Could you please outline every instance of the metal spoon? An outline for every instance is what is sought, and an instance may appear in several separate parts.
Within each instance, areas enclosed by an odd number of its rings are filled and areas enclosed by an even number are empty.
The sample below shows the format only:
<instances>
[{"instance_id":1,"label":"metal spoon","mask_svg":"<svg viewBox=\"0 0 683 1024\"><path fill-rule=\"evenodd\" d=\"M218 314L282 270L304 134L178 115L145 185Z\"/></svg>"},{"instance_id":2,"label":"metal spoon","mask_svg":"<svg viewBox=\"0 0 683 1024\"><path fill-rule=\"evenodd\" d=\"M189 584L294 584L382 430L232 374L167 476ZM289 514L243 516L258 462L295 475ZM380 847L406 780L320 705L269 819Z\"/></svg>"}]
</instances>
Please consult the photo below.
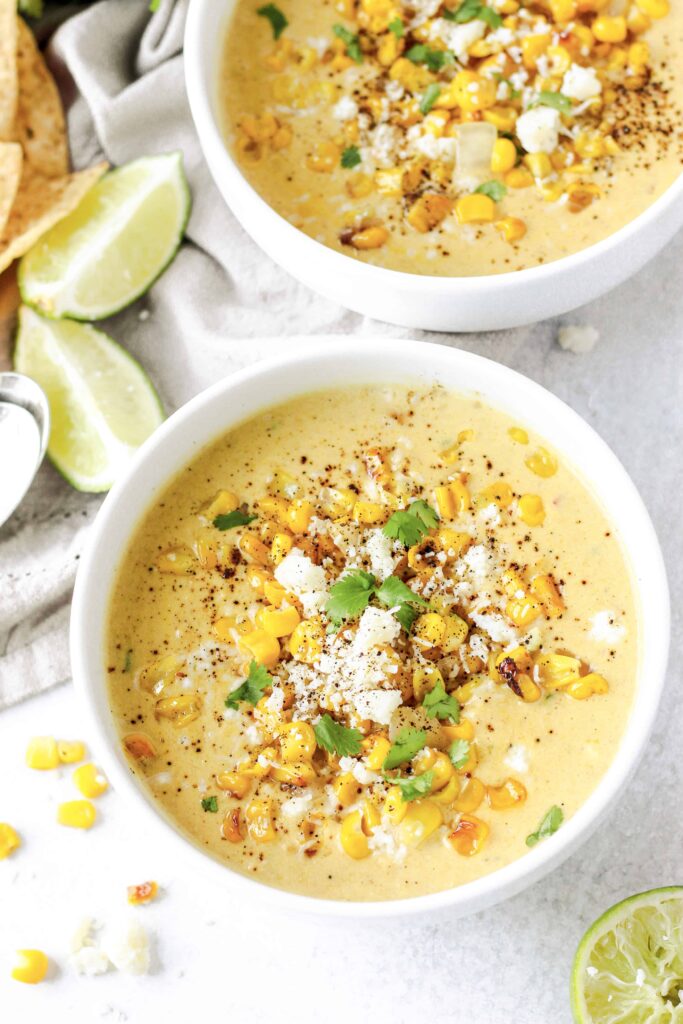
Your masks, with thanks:
<instances>
[{"instance_id":1,"label":"metal spoon","mask_svg":"<svg viewBox=\"0 0 683 1024\"><path fill-rule=\"evenodd\" d=\"M0 373L0 527L6 521L18 506L28 490L42 462L48 442L50 427L50 418L48 401L42 389L30 378L14 372Z\"/></svg>"}]
</instances>

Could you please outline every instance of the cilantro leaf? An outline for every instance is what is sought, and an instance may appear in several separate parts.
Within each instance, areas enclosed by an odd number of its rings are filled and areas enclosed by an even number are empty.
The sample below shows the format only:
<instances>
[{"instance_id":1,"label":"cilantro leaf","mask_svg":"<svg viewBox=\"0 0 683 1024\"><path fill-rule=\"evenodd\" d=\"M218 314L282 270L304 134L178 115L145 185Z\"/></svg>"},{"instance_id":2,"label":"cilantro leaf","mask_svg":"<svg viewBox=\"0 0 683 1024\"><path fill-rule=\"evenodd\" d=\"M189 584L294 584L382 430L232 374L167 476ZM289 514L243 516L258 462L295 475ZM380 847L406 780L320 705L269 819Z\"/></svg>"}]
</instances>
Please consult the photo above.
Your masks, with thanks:
<instances>
[{"instance_id":1,"label":"cilantro leaf","mask_svg":"<svg viewBox=\"0 0 683 1024\"><path fill-rule=\"evenodd\" d=\"M393 613L394 616L398 621L406 633L410 633L415 620L419 614L418 610L413 605L406 603L399 605Z\"/></svg>"},{"instance_id":2,"label":"cilantro leaf","mask_svg":"<svg viewBox=\"0 0 683 1024\"><path fill-rule=\"evenodd\" d=\"M274 39L278 40L282 33L289 23L283 12L274 3L269 3L257 9L257 15L264 17L270 22Z\"/></svg>"},{"instance_id":3,"label":"cilantro leaf","mask_svg":"<svg viewBox=\"0 0 683 1024\"><path fill-rule=\"evenodd\" d=\"M432 689L425 694L422 704L428 717L435 717L441 720L446 719L453 723L458 723L460 718L460 705L456 698L446 692L443 682L439 680Z\"/></svg>"},{"instance_id":4,"label":"cilantro leaf","mask_svg":"<svg viewBox=\"0 0 683 1024\"><path fill-rule=\"evenodd\" d=\"M390 538L397 539L407 547L411 547L418 543L439 521L438 516L428 503L421 499L411 503L408 508L394 512L383 528L384 534Z\"/></svg>"},{"instance_id":5,"label":"cilantro leaf","mask_svg":"<svg viewBox=\"0 0 683 1024\"><path fill-rule=\"evenodd\" d=\"M333 27L333 33L344 42L346 50L346 54L357 63L362 63L363 59L362 51L360 45L359 35L353 33L343 25L336 23Z\"/></svg>"},{"instance_id":6,"label":"cilantro leaf","mask_svg":"<svg viewBox=\"0 0 683 1024\"><path fill-rule=\"evenodd\" d=\"M248 524L255 520L258 516L243 512L240 508L229 513L216 516L213 521L213 526L220 530L224 531Z\"/></svg>"},{"instance_id":7,"label":"cilantro leaf","mask_svg":"<svg viewBox=\"0 0 683 1024\"><path fill-rule=\"evenodd\" d=\"M436 527L439 521L439 517L435 510L424 499L418 499L409 506L409 512L419 520L427 530Z\"/></svg>"},{"instance_id":8,"label":"cilantro leaf","mask_svg":"<svg viewBox=\"0 0 683 1024\"><path fill-rule=\"evenodd\" d=\"M506 77L501 73L494 73L493 77L496 82L504 84L508 87L509 94L509 98L516 99L521 96L521 91L514 87L510 79ZM501 133L503 136L505 133Z\"/></svg>"},{"instance_id":9,"label":"cilantro leaf","mask_svg":"<svg viewBox=\"0 0 683 1024\"><path fill-rule=\"evenodd\" d=\"M393 33L397 38L402 38L404 35L405 29L403 21L398 17L389 22L388 27L389 31Z\"/></svg>"},{"instance_id":10,"label":"cilantro leaf","mask_svg":"<svg viewBox=\"0 0 683 1024\"><path fill-rule=\"evenodd\" d=\"M361 163L361 156L358 147L351 145L343 150L341 157L341 166L346 169L350 169Z\"/></svg>"},{"instance_id":11,"label":"cilantro leaf","mask_svg":"<svg viewBox=\"0 0 683 1024\"><path fill-rule=\"evenodd\" d=\"M345 620L354 618L361 614L367 606L375 591L376 581L374 576L360 569L352 569L344 575L331 586L329 592L329 597L325 610L331 621L338 626Z\"/></svg>"},{"instance_id":12,"label":"cilantro leaf","mask_svg":"<svg viewBox=\"0 0 683 1024\"><path fill-rule=\"evenodd\" d=\"M380 602L389 608L394 609L393 614L405 631L409 633L416 618L419 613L413 605L428 606L428 602L409 588L406 584L397 577L389 576L376 591L376 595Z\"/></svg>"},{"instance_id":13,"label":"cilantro leaf","mask_svg":"<svg viewBox=\"0 0 683 1024\"><path fill-rule=\"evenodd\" d=\"M160 4L160 0L150 0L149 7L150 12L155 13L159 8ZM19 6L21 10L24 10L25 4L20 0ZM42 14L42 3L40 13ZM35 16L40 16L39 14Z\"/></svg>"},{"instance_id":14,"label":"cilantro leaf","mask_svg":"<svg viewBox=\"0 0 683 1024\"><path fill-rule=\"evenodd\" d=\"M332 753L336 753L340 756L354 756L360 753L361 749L362 735L358 730L343 726L326 712L314 726L314 732L318 746Z\"/></svg>"},{"instance_id":15,"label":"cilantro leaf","mask_svg":"<svg viewBox=\"0 0 683 1024\"><path fill-rule=\"evenodd\" d=\"M455 768L459 770L463 768L469 759L470 753L470 745L468 741L464 739L456 739L449 748L448 753L451 761Z\"/></svg>"},{"instance_id":16,"label":"cilantro leaf","mask_svg":"<svg viewBox=\"0 0 683 1024\"><path fill-rule=\"evenodd\" d=\"M495 202L500 202L507 193L507 187L501 182L496 180L492 180L481 184L475 190L475 194L482 194L487 196Z\"/></svg>"},{"instance_id":17,"label":"cilantro leaf","mask_svg":"<svg viewBox=\"0 0 683 1024\"><path fill-rule=\"evenodd\" d=\"M202 798L201 803L202 808L205 812L218 813L218 798L214 795L207 798Z\"/></svg>"},{"instance_id":18,"label":"cilantro leaf","mask_svg":"<svg viewBox=\"0 0 683 1024\"><path fill-rule=\"evenodd\" d=\"M273 685L273 679L263 666L252 660L249 667L248 678L239 686L231 691L225 701L225 706L233 710L237 710L240 702L250 703L254 705L261 699L265 690Z\"/></svg>"},{"instance_id":19,"label":"cilantro leaf","mask_svg":"<svg viewBox=\"0 0 683 1024\"><path fill-rule=\"evenodd\" d=\"M433 82L432 84L428 85L423 95L419 105L420 112L424 115L428 114L434 105L440 95L441 89L439 85Z\"/></svg>"},{"instance_id":20,"label":"cilantro leaf","mask_svg":"<svg viewBox=\"0 0 683 1024\"><path fill-rule=\"evenodd\" d=\"M424 44L416 44L407 51L405 56L414 63L425 63L431 72L439 72L444 66L455 64L455 55L450 51L431 48Z\"/></svg>"},{"instance_id":21,"label":"cilantro leaf","mask_svg":"<svg viewBox=\"0 0 683 1024\"><path fill-rule=\"evenodd\" d=\"M434 776L434 771L430 769L419 775L411 777L403 778L398 777L394 778L385 777L388 782L399 787L401 791L401 795L404 802L408 802L427 795L431 792Z\"/></svg>"},{"instance_id":22,"label":"cilantro leaf","mask_svg":"<svg viewBox=\"0 0 683 1024\"><path fill-rule=\"evenodd\" d=\"M132 667L132 658L133 650L129 648L126 653L125 658L124 664L122 670L125 674L126 673L130 672Z\"/></svg>"},{"instance_id":23,"label":"cilantro leaf","mask_svg":"<svg viewBox=\"0 0 683 1024\"><path fill-rule=\"evenodd\" d=\"M562 113L567 113L571 111L573 105L571 99L560 92L546 91L541 91L536 99L531 105L532 107L539 106L547 106L555 109Z\"/></svg>"},{"instance_id":24,"label":"cilantro leaf","mask_svg":"<svg viewBox=\"0 0 683 1024\"><path fill-rule=\"evenodd\" d=\"M553 805L543 818L535 832L526 837L526 845L531 848L542 839L549 837L557 831L564 821L564 817L562 809L559 806Z\"/></svg>"},{"instance_id":25,"label":"cilantro leaf","mask_svg":"<svg viewBox=\"0 0 683 1024\"><path fill-rule=\"evenodd\" d=\"M427 738L427 732L406 725L398 732L392 745L383 763L383 769L387 771L397 767L404 762L412 759L425 745Z\"/></svg>"},{"instance_id":26,"label":"cilantro leaf","mask_svg":"<svg viewBox=\"0 0 683 1024\"><path fill-rule=\"evenodd\" d=\"M466 0L455 10L445 10L442 15L447 20L459 23L465 23L477 19L484 21L490 27L496 29L502 25L503 20L500 14L478 0Z\"/></svg>"}]
</instances>

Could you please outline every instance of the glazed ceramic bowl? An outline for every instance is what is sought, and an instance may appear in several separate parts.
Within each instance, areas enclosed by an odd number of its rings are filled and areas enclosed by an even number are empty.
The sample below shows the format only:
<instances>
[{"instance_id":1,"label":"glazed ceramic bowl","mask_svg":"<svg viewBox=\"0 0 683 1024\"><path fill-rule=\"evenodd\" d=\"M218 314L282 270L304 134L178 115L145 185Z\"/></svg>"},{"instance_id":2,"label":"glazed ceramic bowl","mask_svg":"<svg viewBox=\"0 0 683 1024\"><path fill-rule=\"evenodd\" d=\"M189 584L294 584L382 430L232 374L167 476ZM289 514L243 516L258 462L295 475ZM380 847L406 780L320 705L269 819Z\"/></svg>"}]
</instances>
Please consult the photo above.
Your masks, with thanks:
<instances>
[{"instance_id":1,"label":"glazed ceramic bowl","mask_svg":"<svg viewBox=\"0 0 683 1024\"><path fill-rule=\"evenodd\" d=\"M409 341L382 341L368 338L358 343L329 338L300 349L284 359L260 363L220 381L171 416L141 448L128 471L108 495L94 525L79 570L72 608L71 653L74 680L89 714L102 762L115 789L144 820L144 833L190 858L201 877L211 880L213 893L221 889L265 899L275 907L368 918L444 909L455 916L480 909L520 891L558 865L578 847L606 815L635 766L649 734L656 713L665 673L669 629L667 584L658 542L643 503L626 473L610 449L578 415L539 385L499 364L453 348ZM462 393L475 394L542 436L569 463L599 501L621 540L636 588L640 646L637 690L628 725L612 764L587 801L557 833L514 862L475 881L439 893L401 900L361 903L315 899L278 890L238 874L185 839L132 774L118 739L108 701L105 653L109 601L115 579L135 529L148 508L185 465L220 435L269 407L318 389L329 381L335 385L411 383L427 387L435 382Z\"/></svg>"},{"instance_id":2,"label":"glazed ceramic bowl","mask_svg":"<svg viewBox=\"0 0 683 1024\"><path fill-rule=\"evenodd\" d=\"M412 274L380 268L327 248L293 226L270 207L249 184L228 151L220 128L219 73L226 28L236 0L192 0L188 14L184 51L187 93L202 149L219 191L243 227L270 257L306 285L330 299L360 313L395 324L435 331L476 331L509 328L561 314L593 300L633 275L671 239L683 223L683 175L640 216L607 238L575 254L545 265L513 273L473 277L441 277Z\"/></svg>"}]
</instances>

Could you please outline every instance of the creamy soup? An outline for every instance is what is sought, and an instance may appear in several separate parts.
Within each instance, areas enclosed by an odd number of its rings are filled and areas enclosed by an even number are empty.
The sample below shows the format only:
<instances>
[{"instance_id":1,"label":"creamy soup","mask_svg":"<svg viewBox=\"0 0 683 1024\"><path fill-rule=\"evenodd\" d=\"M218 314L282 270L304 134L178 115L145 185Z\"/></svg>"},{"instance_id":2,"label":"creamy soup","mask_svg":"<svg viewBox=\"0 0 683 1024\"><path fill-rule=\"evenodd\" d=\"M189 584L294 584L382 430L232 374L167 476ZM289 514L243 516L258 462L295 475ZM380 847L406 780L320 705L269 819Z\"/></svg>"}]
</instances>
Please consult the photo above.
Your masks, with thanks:
<instances>
[{"instance_id":1,"label":"creamy soup","mask_svg":"<svg viewBox=\"0 0 683 1024\"><path fill-rule=\"evenodd\" d=\"M490 6L471 0L288 0L262 6L259 0L238 0L226 38L221 84L226 139L248 181L279 214L324 245L376 265L413 273L460 276L499 273L533 267L576 252L608 236L640 214L672 184L683 168L683 4L657 0L526 0L490 0Z\"/></svg>"},{"instance_id":2,"label":"creamy soup","mask_svg":"<svg viewBox=\"0 0 683 1024\"><path fill-rule=\"evenodd\" d=\"M180 830L217 859L263 883L309 895L346 900L402 898L443 890L490 873L544 842L583 804L612 761L630 713L637 669L638 631L630 574L618 540L594 498L571 470L540 438L481 401L442 390L367 387L316 393L262 413L215 442L180 473L144 516L122 563L112 596L107 660L112 708L132 771Z\"/></svg>"}]
</instances>

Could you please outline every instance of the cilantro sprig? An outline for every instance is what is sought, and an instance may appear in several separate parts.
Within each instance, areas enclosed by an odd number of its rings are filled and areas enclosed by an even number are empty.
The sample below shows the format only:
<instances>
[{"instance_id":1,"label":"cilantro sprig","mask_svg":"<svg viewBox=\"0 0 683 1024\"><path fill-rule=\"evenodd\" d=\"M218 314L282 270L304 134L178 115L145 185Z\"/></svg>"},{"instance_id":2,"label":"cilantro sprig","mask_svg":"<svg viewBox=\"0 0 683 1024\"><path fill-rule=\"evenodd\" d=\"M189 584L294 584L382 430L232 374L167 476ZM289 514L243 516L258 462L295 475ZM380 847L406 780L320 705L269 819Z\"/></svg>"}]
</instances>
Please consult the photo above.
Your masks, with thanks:
<instances>
[{"instance_id":1,"label":"cilantro sprig","mask_svg":"<svg viewBox=\"0 0 683 1024\"><path fill-rule=\"evenodd\" d=\"M388 23L388 30L394 34L396 38L402 38L405 33L405 27L403 21L397 17Z\"/></svg>"},{"instance_id":2,"label":"cilantro sprig","mask_svg":"<svg viewBox=\"0 0 683 1024\"><path fill-rule=\"evenodd\" d=\"M262 17L266 18L270 23L272 30L274 39L278 40L282 33L289 24L288 20L282 11L274 3L268 3L257 9L257 14Z\"/></svg>"},{"instance_id":3,"label":"cilantro sprig","mask_svg":"<svg viewBox=\"0 0 683 1024\"><path fill-rule=\"evenodd\" d=\"M375 576L360 569L352 569L330 587L326 611L332 625L338 629L345 621L358 617L368 606L374 596L386 607L391 609L403 628L409 632L418 613L415 606L428 606L427 601L413 591L397 577L389 576L379 587Z\"/></svg>"},{"instance_id":4,"label":"cilantro sprig","mask_svg":"<svg viewBox=\"0 0 683 1024\"><path fill-rule=\"evenodd\" d=\"M355 756L361 752L362 734L357 730L343 726L326 712L313 727L318 746L329 752L342 756Z\"/></svg>"},{"instance_id":5,"label":"cilantro sprig","mask_svg":"<svg viewBox=\"0 0 683 1024\"><path fill-rule=\"evenodd\" d=\"M450 759L456 770L461 770L466 764L470 756L470 743L464 739L456 739L449 748L448 753Z\"/></svg>"},{"instance_id":6,"label":"cilantro sprig","mask_svg":"<svg viewBox=\"0 0 683 1024\"><path fill-rule=\"evenodd\" d=\"M363 56L360 44L359 35L350 31L347 27L336 23L333 27L333 34L344 43L347 56L359 64L363 62Z\"/></svg>"},{"instance_id":7,"label":"cilantro sprig","mask_svg":"<svg viewBox=\"0 0 683 1024\"><path fill-rule=\"evenodd\" d=\"M434 778L434 771L430 769L419 775L405 778L399 777L385 777L388 782L399 787L401 791L402 801L409 802L424 796L428 795L431 791Z\"/></svg>"},{"instance_id":8,"label":"cilantro sprig","mask_svg":"<svg viewBox=\"0 0 683 1024\"><path fill-rule=\"evenodd\" d=\"M220 514L213 519L213 526L222 531L226 531L241 526L248 525L258 517L240 509L236 509L228 514Z\"/></svg>"},{"instance_id":9,"label":"cilantro sprig","mask_svg":"<svg viewBox=\"0 0 683 1024\"><path fill-rule=\"evenodd\" d=\"M202 808L205 812L216 813L218 812L218 801L217 796L214 795L206 798L202 798L201 803Z\"/></svg>"},{"instance_id":10,"label":"cilantro sprig","mask_svg":"<svg viewBox=\"0 0 683 1024\"><path fill-rule=\"evenodd\" d=\"M352 145L345 148L342 152L340 162L343 169L351 169L361 163L361 155L357 146Z\"/></svg>"},{"instance_id":11,"label":"cilantro sprig","mask_svg":"<svg viewBox=\"0 0 683 1024\"><path fill-rule=\"evenodd\" d=\"M569 113L573 108L572 100L561 92L557 92L544 90L539 93L537 97L530 105L531 107L544 106L550 107L562 113Z\"/></svg>"},{"instance_id":12,"label":"cilantro sprig","mask_svg":"<svg viewBox=\"0 0 683 1024\"><path fill-rule=\"evenodd\" d=\"M412 62L418 64L423 63L427 66L429 70L436 73L441 70L446 66L455 64L456 60L455 55L449 50L444 50L432 48L424 44L415 44L406 52L405 56Z\"/></svg>"},{"instance_id":13,"label":"cilantro sprig","mask_svg":"<svg viewBox=\"0 0 683 1024\"><path fill-rule=\"evenodd\" d=\"M439 518L436 512L426 501L420 499L413 502L405 509L393 513L383 528L383 533L391 539L397 539L406 547L411 547L419 543L428 532L438 524Z\"/></svg>"},{"instance_id":14,"label":"cilantro sprig","mask_svg":"<svg viewBox=\"0 0 683 1024\"><path fill-rule=\"evenodd\" d=\"M427 732L410 726L405 726L398 732L382 766L384 771L389 771L398 767L405 762L410 760L425 746L427 739Z\"/></svg>"},{"instance_id":15,"label":"cilantro sprig","mask_svg":"<svg viewBox=\"0 0 683 1024\"><path fill-rule=\"evenodd\" d=\"M507 193L507 188L502 182L495 180L490 180L479 185L475 190L475 194L482 194L487 196L495 202L500 202Z\"/></svg>"},{"instance_id":16,"label":"cilantro sprig","mask_svg":"<svg viewBox=\"0 0 683 1024\"><path fill-rule=\"evenodd\" d=\"M453 10L448 9L444 11L442 16L447 20L457 23L465 23L477 19L484 21L490 28L497 29L503 24L503 19L500 14L491 8L477 0L465 0L457 9Z\"/></svg>"},{"instance_id":17,"label":"cilantro sprig","mask_svg":"<svg viewBox=\"0 0 683 1024\"><path fill-rule=\"evenodd\" d=\"M424 695L422 705L428 717L435 717L441 720L447 720L454 724L458 723L460 719L460 704L454 696L446 692L443 682L439 679L434 687Z\"/></svg>"},{"instance_id":18,"label":"cilantro sprig","mask_svg":"<svg viewBox=\"0 0 683 1024\"><path fill-rule=\"evenodd\" d=\"M432 83L426 87L419 104L419 109L422 114L426 116L435 104L441 92L441 87L436 83Z\"/></svg>"},{"instance_id":19,"label":"cilantro sprig","mask_svg":"<svg viewBox=\"0 0 683 1024\"><path fill-rule=\"evenodd\" d=\"M558 830L564 821L564 815L562 809L558 806L554 805L548 811L540 823L536 831L527 836L525 844L529 847L533 847L541 840L550 836Z\"/></svg>"},{"instance_id":20,"label":"cilantro sprig","mask_svg":"<svg viewBox=\"0 0 683 1024\"><path fill-rule=\"evenodd\" d=\"M273 685L273 679L263 666L252 660L249 666L248 677L241 685L231 691L225 701L225 706L233 710L237 710L241 702L248 703L254 705L259 701L264 694L265 690Z\"/></svg>"}]
</instances>

